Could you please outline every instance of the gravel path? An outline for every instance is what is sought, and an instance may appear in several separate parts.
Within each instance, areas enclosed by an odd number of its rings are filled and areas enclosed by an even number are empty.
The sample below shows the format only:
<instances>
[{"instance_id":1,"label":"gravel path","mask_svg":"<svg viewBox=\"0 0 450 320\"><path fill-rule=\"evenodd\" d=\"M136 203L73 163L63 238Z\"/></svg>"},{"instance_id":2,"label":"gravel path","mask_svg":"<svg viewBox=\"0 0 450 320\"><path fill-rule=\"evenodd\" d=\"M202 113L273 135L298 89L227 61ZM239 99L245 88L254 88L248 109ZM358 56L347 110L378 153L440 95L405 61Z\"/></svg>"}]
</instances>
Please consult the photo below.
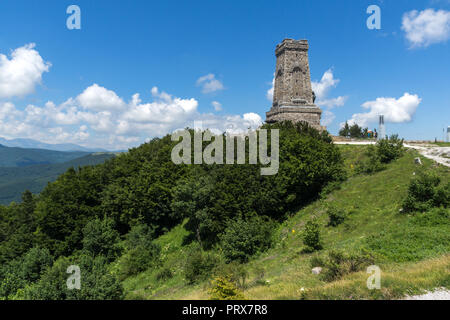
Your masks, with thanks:
<instances>
[{"instance_id":1,"label":"gravel path","mask_svg":"<svg viewBox=\"0 0 450 320\"><path fill-rule=\"evenodd\" d=\"M420 295L412 296L408 296L404 299L406 300L450 300L450 291L444 288L440 288L433 291L428 291L427 293Z\"/></svg>"},{"instance_id":2,"label":"gravel path","mask_svg":"<svg viewBox=\"0 0 450 320\"><path fill-rule=\"evenodd\" d=\"M450 147L445 147L431 146L427 145L423 146L410 144L404 144L405 147L416 149L419 153L425 157L426 157L446 166L450 167Z\"/></svg>"}]
</instances>

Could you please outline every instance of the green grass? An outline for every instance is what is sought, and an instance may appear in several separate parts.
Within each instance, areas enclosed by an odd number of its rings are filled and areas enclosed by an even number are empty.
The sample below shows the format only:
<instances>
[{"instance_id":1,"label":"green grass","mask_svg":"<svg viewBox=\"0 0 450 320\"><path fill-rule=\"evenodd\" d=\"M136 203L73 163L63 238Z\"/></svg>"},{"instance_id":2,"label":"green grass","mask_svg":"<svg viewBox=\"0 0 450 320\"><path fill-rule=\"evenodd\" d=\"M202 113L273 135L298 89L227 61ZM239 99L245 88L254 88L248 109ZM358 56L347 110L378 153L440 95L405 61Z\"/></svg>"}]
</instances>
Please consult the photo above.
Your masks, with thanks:
<instances>
[{"instance_id":1,"label":"green grass","mask_svg":"<svg viewBox=\"0 0 450 320\"><path fill-rule=\"evenodd\" d=\"M437 145L441 147L450 147L450 142L434 142L433 144Z\"/></svg>"},{"instance_id":2,"label":"green grass","mask_svg":"<svg viewBox=\"0 0 450 320\"><path fill-rule=\"evenodd\" d=\"M422 157L423 167L415 165L414 158L420 156L414 151L409 149L402 158L388 165L386 170L370 175L355 174L355 162L365 158L366 146L341 145L341 149L350 178L343 183L339 189L303 208L279 226L274 235L275 243L273 248L258 256L245 265L249 275L244 293L248 299L298 299L302 297L309 299L392 299L438 287L450 287L450 210L436 209L428 213L407 215L400 212L402 202L406 195L409 182L418 170L436 171L444 183L450 180L450 170L442 166L436 166L432 161ZM208 281L192 287L184 281L182 269L186 256L186 248L182 246L182 240L186 232L181 225L156 240L163 246L163 264L172 269L174 277L167 281L156 281L157 270L149 270L137 276L126 279L123 283L129 298L156 299L208 299L207 288ZM311 273L310 259L315 255L324 256L331 248L352 252L366 247L375 257L375 262L382 270L382 290L368 290L366 286L367 274L363 272L352 273L335 282L326 282ZM321 226L324 249L315 254L304 254L301 237L304 225L312 217L316 217ZM336 227L328 227L327 205L332 204L347 211L348 216L342 224ZM257 281L262 269L264 272L264 281Z\"/></svg>"}]
</instances>

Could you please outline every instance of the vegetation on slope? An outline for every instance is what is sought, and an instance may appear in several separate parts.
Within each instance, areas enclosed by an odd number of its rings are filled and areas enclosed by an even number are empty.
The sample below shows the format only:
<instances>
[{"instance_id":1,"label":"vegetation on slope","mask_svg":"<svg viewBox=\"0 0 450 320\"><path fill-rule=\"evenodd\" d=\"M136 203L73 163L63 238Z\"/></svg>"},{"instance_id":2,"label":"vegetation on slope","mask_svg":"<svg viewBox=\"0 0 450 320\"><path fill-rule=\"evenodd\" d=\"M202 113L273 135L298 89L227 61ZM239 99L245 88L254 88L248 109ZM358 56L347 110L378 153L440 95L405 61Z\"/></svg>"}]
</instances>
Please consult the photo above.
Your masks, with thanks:
<instances>
[{"instance_id":1,"label":"vegetation on slope","mask_svg":"<svg viewBox=\"0 0 450 320\"><path fill-rule=\"evenodd\" d=\"M449 169L435 164L430 160L422 157L423 167L416 165L413 159L419 155L410 149L399 159L387 165L385 170L370 175L356 173L357 162L366 160L367 146L340 146L349 178L335 190L303 208L280 225L273 234L273 248L256 256L247 263L242 265L246 278L243 293L247 299L394 299L438 287L450 287L450 209L434 208L422 213L405 213L401 210L411 181L421 172L433 172L441 177L443 185L450 181ZM187 283L183 269L187 260L187 251L182 242L185 231L181 225L157 240L165 250L163 264L173 270L173 276L167 281L158 281L157 276L159 269L150 269L143 273L125 280L124 285L128 299L209 299L209 279L192 285ZM331 281L324 279L324 275L313 275L311 270L317 260L326 260L332 251L363 256L369 252L372 260L367 261L378 266L382 269L381 290L369 290L366 285L368 275L365 268L346 274ZM320 225L323 249L313 253L305 253L303 239L304 227L314 216ZM329 207L338 208L346 213L344 221L336 226L330 225ZM224 273L219 266L215 272Z\"/></svg>"},{"instance_id":2,"label":"vegetation on slope","mask_svg":"<svg viewBox=\"0 0 450 320\"><path fill-rule=\"evenodd\" d=\"M114 153L94 153L62 163L33 165L22 167L0 167L0 204L8 205L13 201L18 202L21 200L21 196L24 190L29 190L34 194L41 192L49 182L55 181L57 177L72 167L76 168L90 165L94 165L102 163L108 159L114 157Z\"/></svg>"},{"instance_id":3,"label":"vegetation on slope","mask_svg":"<svg viewBox=\"0 0 450 320\"><path fill-rule=\"evenodd\" d=\"M0 208L0 296L6 299L110 299L242 298L276 299L355 298L347 294L352 287L359 285L358 297L397 297L408 289L415 290L437 284L448 285L441 269L448 264L440 260L434 264L436 270L422 282L412 278L412 286L392 280L382 291L370 291L358 282L366 265L375 263L391 274L405 269L416 275L413 265L424 259L439 259L450 250L449 232L448 191L443 187L450 179L448 169L434 166L426 159L422 169L414 164L415 152L404 150L396 136L382 142L375 149L378 155L372 161L365 146L334 146L326 133L320 133L306 125L285 123L265 127L280 129L280 167L277 176L260 176L260 165L174 165L169 157L176 142L168 136L150 142L97 166L69 170L52 183L37 198L26 192L22 203ZM409 185L419 171L432 172L441 177L439 184L427 189L438 201L430 202L423 212L401 210L406 197L413 194ZM87 280L81 290L73 292L65 288L66 270L72 264L82 267ZM360 163L382 160L383 170L360 172ZM339 284L347 279L354 279L351 286L330 291L330 284ZM323 273L319 276L311 274L312 266L323 266ZM412 197L418 205L424 201L419 197Z\"/></svg>"}]
</instances>

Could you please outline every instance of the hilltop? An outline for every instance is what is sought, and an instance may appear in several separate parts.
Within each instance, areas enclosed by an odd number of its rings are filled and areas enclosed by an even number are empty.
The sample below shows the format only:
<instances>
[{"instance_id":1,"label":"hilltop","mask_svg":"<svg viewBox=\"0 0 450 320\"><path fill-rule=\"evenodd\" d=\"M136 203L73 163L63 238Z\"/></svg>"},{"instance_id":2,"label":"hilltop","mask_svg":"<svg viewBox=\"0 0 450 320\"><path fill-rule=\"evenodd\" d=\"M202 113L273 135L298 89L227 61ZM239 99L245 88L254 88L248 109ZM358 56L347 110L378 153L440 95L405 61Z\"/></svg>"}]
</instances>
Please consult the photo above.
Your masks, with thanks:
<instances>
[{"instance_id":1,"label":"hilltop","mask_svg":"<svg viewBox=\"0 0 450 320\"><path fill-rule=\"evenodd\" d=\"M367 146L344 145L339 147L343 154L349 177L340 188L303 208L278 227L274 235L274 247L256 257L244 265L244 271L248 273L244 295L249 299L396 299L441 287L450 288L450 213L447 208L447 216L435 211L422 214L401 214L402 203L407 194L410 181L420 170L438 173L446 183L450 180L450 170L421 156L423 168L415 164L414 159L420 155L414 150L408 150L403 157L388 165L387 169L372 175L358 174L354 169L357 162L365 157ZM164 266L173 271L173 277L163 282L158 277L160 270L152 269L125 280L124 285L128 298L155 299L208 299L209 280L193 285L187 285L183 270L188 251L182 246L186 232L181 225L156 240L163 247ZM345 275L339 280L328 282L313 274L311 262L317 257L326 257L327 253L334 249L352 252L364 247L377 255L374 263L382 269L381 290L368 290L366 286L368 275L365 270ZM306 223L312 216L317 218L323 230L324 249L314 254L302 253L303 245L301 238ZM336 227L328 227L327 208L331 203L349 212L348 218L343 224Z\"/></svg>"}]
</instances>

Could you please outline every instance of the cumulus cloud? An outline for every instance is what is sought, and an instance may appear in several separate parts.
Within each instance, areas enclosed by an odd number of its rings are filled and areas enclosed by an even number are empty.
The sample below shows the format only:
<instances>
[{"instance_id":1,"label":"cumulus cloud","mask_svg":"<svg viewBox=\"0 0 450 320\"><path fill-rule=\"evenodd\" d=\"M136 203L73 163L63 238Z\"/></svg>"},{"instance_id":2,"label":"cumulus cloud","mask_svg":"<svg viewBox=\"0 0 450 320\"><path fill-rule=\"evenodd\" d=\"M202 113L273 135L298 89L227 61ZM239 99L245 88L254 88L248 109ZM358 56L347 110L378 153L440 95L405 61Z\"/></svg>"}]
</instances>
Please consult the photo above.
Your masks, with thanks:
<instances>
[{"instance_id":1,"label":"cumulus cloud","mask_svg":"<svg viewBox=\"0 0 450 320\"><path fill-rule=\"evenodd\" d=\"M272 81L272 83L271 88L267 90L266 94L266 98L270 101L273 102L274 89L275 81L275 76Z\"/></svg>"},{"instance_id":2,"label":"cumulus cloud","mask_svg":"<svg viewBox=\"0 0 450 320\"><path fill-rule=\"evenodd\" d=\"M16 96L21 97L34 92L36 85L41 83L43 73L48 72L51 65L50 63L43 60L38 51L34 50L36 44L32 43L16 49L12 52L10 58L3 54L0 54L0 98L10 98Z\"/></svg>"},{"instance_id":3,"label":"cumulus cloud","mask_svg":"<svg viewBox=\"0 0 450 320\"><path fill-rule=\"evenodd\" d=\"M334 98L327 98L328 94L332 88L334 88L338 85L340 81L339 79L335 79L333 73L332 69L328 69L323 75L320 81L312 81L311 83L312 89L316 96L316 104L324 107L331 108L345 105L347 98L346 96L341 96Z\"/></svg>"},{"instance_id":4,"label":"cumulus cloud","mask_svg":"<svg viewBox=\"0 0 450 320\"><path fill-rule=\"evenodd\" d=\"M193 127L195 121L202 121L204 128L208 128L216 132L241 132L251 128L255 129L263 123L260 116L254 113L248 113L241 115L220 115L200 113L198 109L198 101L193 98L180 98L159 90L156 86L151 89L152 101L143 102L139 93L134 94L128 103L124 102L115 92L94 84L86 89L75 98L69 98L64 102L58 105L50 100L42 106L30 105L20 109L10 102L0 102L0 135L9 138L31 138L50 143L77 143L84 146L114 149L123 149L137 145L154 137L167 134L178 128Z\"/></svg>"},{"instance_id":5,"label":"cumulus cloud","mask_svg":"<svg viewBox=\"0 0 450 320\"><path fill-rule=\"evenodd\" d=\"M94 110L98 111L115 109L116 110L122 109L125 105L124 101L118 97L116 93L112 91L98 85L98 84L94 84L86 89L77 98L81 106L86 109Z\"/></svg>"},{"instance_id":6,"label":"cumulus cloud","mask_svg":"<svg viewBox=\"0 0 450 320\"><path fill-rule=\"evenodd\" d=\"M335 114L333 112L326 110L322 113L321 123L323 126L327 126L331 124L334 120L335 118Z\"/></svg>"},{"instance_id":7,"label":"cumulus cloud","mask_svg":"<svg viewBox=\"0 0 450 320\"><path fill-rule=\"evenodd\" d=\"M416 10L404 13L402 21L402 29L405 33L406 38L412 47L426 47L432 44L447 41L450 37L450 11L442 10L427 9L420 12Z\"/></svg>"},{"instance_id":8,"label":"cumulus cloud","mask_svg":"<svg viewBox=\"0 0 450 320\"><path fill-rule=\"evenodd\" d=\"M216 101L212 101L212 103L211 103L214 108L215 111L221 111L222 109L222 105L221 103Z\"/></svg>"},{"instance_id":9,"label":"cumulus cloud","mask_svg":"<svg viewBox=\"0 0 450 320\"><path fill-rule=\"evenodd\" d=\"M214 74L208 74L206 75L201 77L197 80L196 85L202 87L202 93L210 93L222 90L224 89L222 82L216 79Z\"/></svg>"},{"instance_id":10,"label":"cumulus cloud","mask_svg":"<svg viewBox=\"0 0 450 320\"><path fill-rule=\"evenodd\" d=\"M367 127L369 123L377 122L380 114L384 114L385 122L398 123L410 122L412 119L421 101L418 95L406 93L403 96L397 99L393 98L380 97L373 101L368 101L361 105L363 108L368 110L368 112L354 114L349 122L351 124L356 123L363 127Z\"/></svg>"},{"instance_id":11,"label":"cumulus cloud","mask_svg":"<svg viewBox=\"0 0 450 320\"><path fill-rule=\"evenodd\" d=\"M339 84L340 80L335 78L332 69L327 69L329 70L325 71L320 81L312 81L311 83L312 89L316 95L316 99L315 104L321 107L327 109L323 111L321 122L322 125L327 126L333 122L335 118L335 114L329 110L333 108L344 106L344 105L348 98L347 96L340 96L332 98L328 97L330 91L334 88Z\"/></svg>"}]
</instances>

